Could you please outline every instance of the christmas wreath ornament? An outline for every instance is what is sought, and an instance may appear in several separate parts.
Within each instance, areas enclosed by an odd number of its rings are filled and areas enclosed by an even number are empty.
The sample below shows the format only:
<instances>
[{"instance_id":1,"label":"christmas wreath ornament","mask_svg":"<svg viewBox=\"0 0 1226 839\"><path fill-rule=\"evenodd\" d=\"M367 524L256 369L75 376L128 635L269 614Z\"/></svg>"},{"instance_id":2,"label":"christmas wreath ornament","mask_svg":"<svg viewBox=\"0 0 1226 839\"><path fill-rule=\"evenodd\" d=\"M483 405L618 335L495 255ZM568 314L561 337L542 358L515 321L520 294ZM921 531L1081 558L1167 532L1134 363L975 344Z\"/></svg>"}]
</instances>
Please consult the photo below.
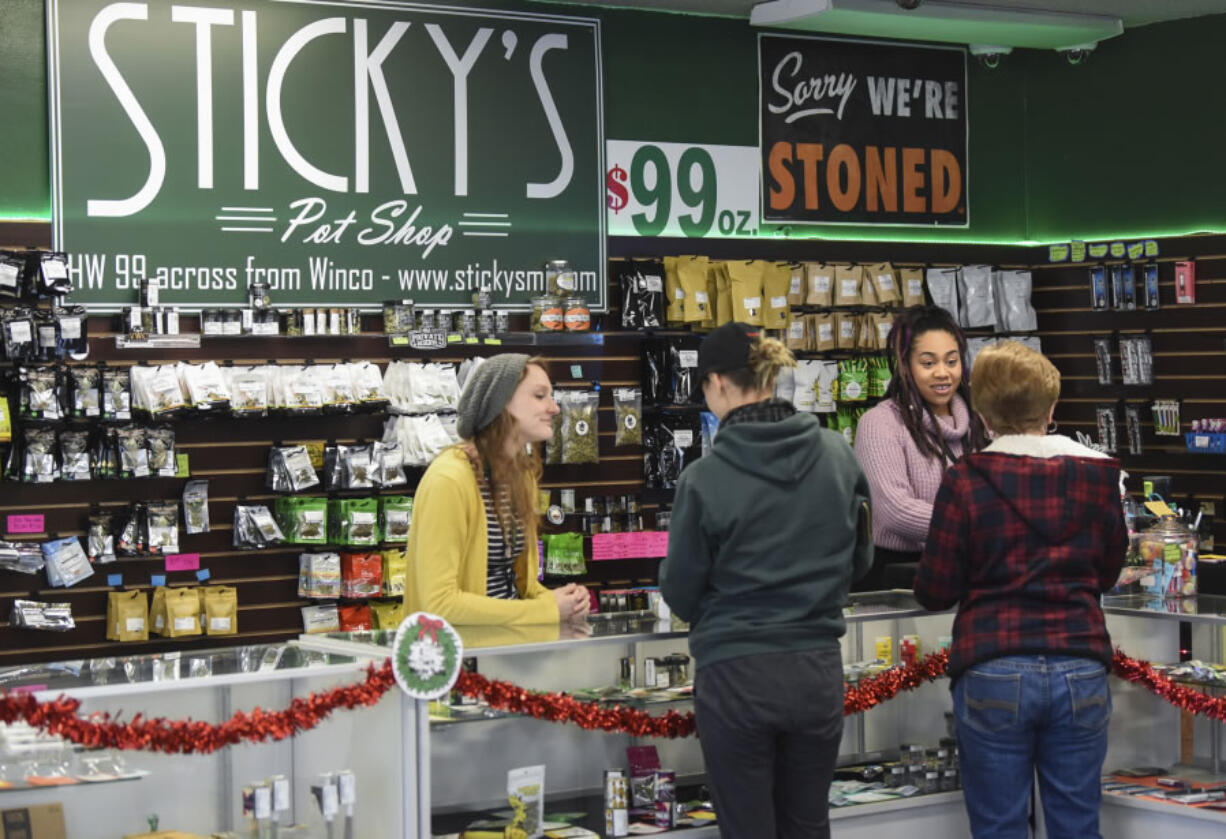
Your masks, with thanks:
<instances>
[{"instance_id":1,"label":"christmas wreath ornament","mask_svg":"<svg viewBox=\"0 0 1226 839\"><path fill-rule=\"evenodd\" d=\"M462 660L463 645L458 633L442 618L428 613L416 612L406 617L398 628L393 645L392 660L393 672L397 683L412 699L433 700L447 694L458 677Z\"/></svg>"}]
</instances>

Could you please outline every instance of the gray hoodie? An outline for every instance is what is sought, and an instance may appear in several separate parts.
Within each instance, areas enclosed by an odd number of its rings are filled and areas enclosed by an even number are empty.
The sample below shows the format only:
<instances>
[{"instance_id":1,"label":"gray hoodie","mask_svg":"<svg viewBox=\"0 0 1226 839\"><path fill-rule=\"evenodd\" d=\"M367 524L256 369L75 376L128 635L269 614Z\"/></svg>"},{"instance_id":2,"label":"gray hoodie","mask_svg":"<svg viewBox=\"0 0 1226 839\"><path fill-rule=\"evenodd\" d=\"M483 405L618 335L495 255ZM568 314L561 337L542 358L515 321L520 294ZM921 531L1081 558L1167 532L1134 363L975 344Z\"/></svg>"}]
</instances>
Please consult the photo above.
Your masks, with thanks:
<instances>
[{"instance_id":1,"label":"gray hoodie","mask_svg":"<svg viewBox=\"0 0 1226 839\"><path fill-rule=\"evenodd\" d=\"M736 423L718 431L712 453L686 468L678 483L669 532L669 550L660 570L660 590L673 611L691 623L690 648L698 666L749 654L806 650L836 644L846 629L841 610L852 580L866 573L873 560L868 518L869 488L852 450L838 433L822 428L814 415L799 413L782 421Z\"/></svg>"}]
</instances>

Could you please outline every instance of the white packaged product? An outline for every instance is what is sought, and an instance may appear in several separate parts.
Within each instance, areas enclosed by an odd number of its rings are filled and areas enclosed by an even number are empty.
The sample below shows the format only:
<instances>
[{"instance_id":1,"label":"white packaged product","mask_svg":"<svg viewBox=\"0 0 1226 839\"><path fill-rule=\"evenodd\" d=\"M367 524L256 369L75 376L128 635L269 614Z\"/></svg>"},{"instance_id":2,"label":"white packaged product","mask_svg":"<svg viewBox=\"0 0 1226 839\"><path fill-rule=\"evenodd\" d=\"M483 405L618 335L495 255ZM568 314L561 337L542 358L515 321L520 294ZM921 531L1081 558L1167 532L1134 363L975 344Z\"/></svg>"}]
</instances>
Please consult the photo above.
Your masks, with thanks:
<instances>
[{"instance_id":1,"label":"white packaged product","mask_svg":"<svg viewBox=\"0 0 1226 839\"><path fill-rule=\"evenodd\" d=\"M970 328L991 327L996 325L996 306L994 300L991 265L968 265L961 268L958 277L959 310L962 316L959 322L962 326Z\"/></svg>"},{"instance_id":2,"label":"white packaged product","mask_svg":"<svg viewBox=\"0 0 1226 839\"><path fill-rule=\"evenodd\" d=\"M1032 273L1028 270L1001 270L994 273L996 292L996 303L998 312L997 325L1000 331L1016 332L1033 331L1037 328L1037 316L1032 304Z\"/></svg>"},{"instance_id":3,"label":"white packaged product","mask_svg":"<svg viewBox=\"0 0 1226 839\"><path fill-rule=\"evenodd\" d=\"M960 322L958 300L958 277L959 269L955 267L947 268L928 268L925 275L928 289L934 305L946 310L956 322Z\"/></svg>"}]
</instances>

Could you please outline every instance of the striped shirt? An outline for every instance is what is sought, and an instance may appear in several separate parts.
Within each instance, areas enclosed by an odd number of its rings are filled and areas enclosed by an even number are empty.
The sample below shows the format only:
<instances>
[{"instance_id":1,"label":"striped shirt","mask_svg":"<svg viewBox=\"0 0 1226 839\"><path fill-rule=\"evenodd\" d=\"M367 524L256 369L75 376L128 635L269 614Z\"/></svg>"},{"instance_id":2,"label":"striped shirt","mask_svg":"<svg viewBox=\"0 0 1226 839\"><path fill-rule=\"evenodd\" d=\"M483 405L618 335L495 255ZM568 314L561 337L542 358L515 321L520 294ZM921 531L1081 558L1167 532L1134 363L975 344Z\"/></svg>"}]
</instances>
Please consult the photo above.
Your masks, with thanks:
<instances>
[{"instance_id":1,"label":"striped shirt","mask_svg":"<svg viewBox=\"0 0 1226 839\"><path fill-rule=\"evenodd\" d=\"M500 599L519 599L514 562L523 550L524 536L522 527L515 527L512 533L509 547L497 514L489 483L481 472L475 469L486 516L488 549L487 564L487 596ZM500 494L506 502L505 493Z\"/></svg>"}]
</instances>

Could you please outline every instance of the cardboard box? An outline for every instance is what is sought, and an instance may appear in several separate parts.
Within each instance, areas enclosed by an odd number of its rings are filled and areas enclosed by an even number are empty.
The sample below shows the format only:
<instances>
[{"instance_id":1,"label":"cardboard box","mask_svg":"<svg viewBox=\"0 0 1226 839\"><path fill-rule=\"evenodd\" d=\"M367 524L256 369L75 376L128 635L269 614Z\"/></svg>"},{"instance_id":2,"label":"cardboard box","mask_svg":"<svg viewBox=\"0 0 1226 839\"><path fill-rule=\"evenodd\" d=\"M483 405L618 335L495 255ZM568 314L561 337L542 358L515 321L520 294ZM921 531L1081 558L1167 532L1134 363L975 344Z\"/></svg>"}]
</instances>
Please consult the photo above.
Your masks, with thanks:
<instances>
[{"instance_id":1,"label":"cardboard box","mask_svg":"<svg viewBox=\"0 0 1226 839\"><path fill-rule=\"evenodd\" d=\"M0 822L3 826L3 839L66 839L66 832L62 807L59 802L0 811Z\"/></svg>"}]
</instances>

